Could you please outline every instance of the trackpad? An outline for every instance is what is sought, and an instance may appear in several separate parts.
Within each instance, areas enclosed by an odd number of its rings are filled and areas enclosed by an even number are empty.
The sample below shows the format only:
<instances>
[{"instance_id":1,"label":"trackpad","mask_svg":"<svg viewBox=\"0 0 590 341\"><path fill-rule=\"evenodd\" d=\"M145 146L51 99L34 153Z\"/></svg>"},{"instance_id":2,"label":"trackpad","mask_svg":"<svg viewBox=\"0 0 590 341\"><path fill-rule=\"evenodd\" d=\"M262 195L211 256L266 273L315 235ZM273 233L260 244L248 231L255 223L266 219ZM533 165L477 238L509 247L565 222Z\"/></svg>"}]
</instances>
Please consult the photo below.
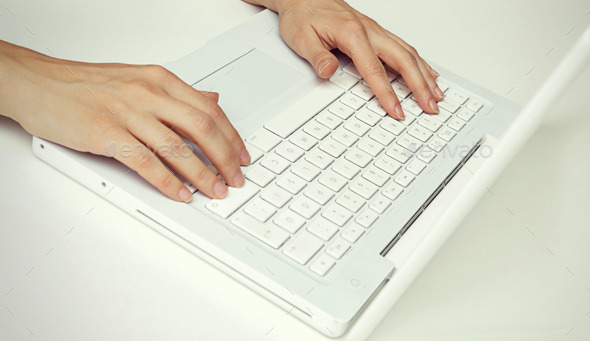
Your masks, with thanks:
<instances>
[{"instance_id":1,"label":"trackpad","mask_svg":"<svg viewBox=\"0 0 590 341\"><path fill-rule=\"evenodd\" d=\"M258 109L306 77L305 74L298 70L258 50L251 51L202 80L192 86L199 90L216 92L220 94L219 103L231 122L239 122Z\"/></svg>"}]
</instances>

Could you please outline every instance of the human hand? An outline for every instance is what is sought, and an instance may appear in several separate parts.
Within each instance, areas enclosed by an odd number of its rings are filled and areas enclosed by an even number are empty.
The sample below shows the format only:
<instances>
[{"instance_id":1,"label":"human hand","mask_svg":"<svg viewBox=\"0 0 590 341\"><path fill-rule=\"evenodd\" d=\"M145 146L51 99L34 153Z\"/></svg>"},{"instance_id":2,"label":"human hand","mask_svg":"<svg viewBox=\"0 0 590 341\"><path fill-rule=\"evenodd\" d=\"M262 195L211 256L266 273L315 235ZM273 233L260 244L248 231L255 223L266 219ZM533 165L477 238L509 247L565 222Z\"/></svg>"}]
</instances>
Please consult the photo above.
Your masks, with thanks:
<instances>
[{"instance_id":1,"label":"human hand","mask_svg":"<svg viewBox=\"0 0 590 341\"><path fill-rule=\"evenodd\" d=\"M227 186L196 157L180 136L195 142L216 167L229 186L241 187L245 181L239 165L249 165L250 157L241 138L217 103L218 94L198 92L161 66L140 66L120 64L89 64L56 59L0 41L0 114L13 118L32 134L76 150L113 157L132 169L170 198L180 201L191 201L192 195L183 183L166 167L165 163L209 197L222 198L227 194Z\"/></svg>"},{"instance_id":2,"label":"human hand","mask_svg":"<svg viewBox=\"0 0 590 341\"><path fill-rule=\"evenodd\" d=\"M403 119L404 115L398 99L387 77L383 62L400 73L414 94L421 108L428 113L438 113L439 109L436 102L443 99L444 94L435 82L438 75L419 55L415 49L397 36L386 30L373 20L354 9L342 0L316 0L312 2L304 0L243 0L250 3L262 5L280 14L280 33L286 43L299 55L309 61L319 76L325 78L331 77L338 68L338 59L328 51L337 48L350 57L360 73L367 82L385 110L394 118Z\"/></svg>"}]
</instances>

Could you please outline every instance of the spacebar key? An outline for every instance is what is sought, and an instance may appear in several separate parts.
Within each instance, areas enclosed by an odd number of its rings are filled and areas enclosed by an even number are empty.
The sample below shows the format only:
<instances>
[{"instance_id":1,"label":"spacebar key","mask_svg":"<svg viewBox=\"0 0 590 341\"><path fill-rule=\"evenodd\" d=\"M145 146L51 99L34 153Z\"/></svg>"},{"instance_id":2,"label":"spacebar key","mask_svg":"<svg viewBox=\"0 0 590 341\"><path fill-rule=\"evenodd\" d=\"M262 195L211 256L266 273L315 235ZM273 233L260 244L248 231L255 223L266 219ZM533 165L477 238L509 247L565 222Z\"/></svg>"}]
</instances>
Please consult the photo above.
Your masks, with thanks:
<instances>
[{"instance_id":1,"label":"spacebar key","mask_svg":"<svg viewBox=\"0 0 590 341\"><path fill-rule=\"evenodd\" d=\"M220 199L212 199L206 206L211 212L222 218L226 219L239 208L245 204L251 198L259 192L259 188L248 180L242 188L237 188L229 187L226 198Z\"/></svg>"},{"instance_id":2,"label":"spacebar key","mask_svg":"<svg viewBox=\"0 0 590 341\"><path fill-rule=\"evenodd\" d=\"M270 121L264 127L282 138L286 138L299 128L305 123L343 94L344 92L341 88L327 81L325 81L318 86L295 103L279 114Z\"/></svg>"}]
</instances>

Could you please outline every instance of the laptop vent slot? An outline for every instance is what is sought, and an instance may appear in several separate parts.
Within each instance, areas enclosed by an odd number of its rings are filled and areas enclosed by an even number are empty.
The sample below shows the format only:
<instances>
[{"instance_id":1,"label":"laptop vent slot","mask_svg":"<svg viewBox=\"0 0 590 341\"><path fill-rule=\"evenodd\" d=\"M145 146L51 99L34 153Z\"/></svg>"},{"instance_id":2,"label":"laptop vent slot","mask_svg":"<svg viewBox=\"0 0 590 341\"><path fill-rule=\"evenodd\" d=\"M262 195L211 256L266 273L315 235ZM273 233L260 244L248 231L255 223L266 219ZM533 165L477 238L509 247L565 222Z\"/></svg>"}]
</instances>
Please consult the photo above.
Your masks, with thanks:
<instances>
[{"instance_id":1,"label":"laptop vent slot","mask_svg":"<svg viewBox=\"0 0 590 341\"><path fill-rule=\"evenodd\" d=\"M388 244L380 253L381 256L385 256L401 238L402 236L418 218L430 204L438 195L451 180L480 147L482 143L483 139L479 139L481 140L477 143L462 160L445 179L439 186L428 198L425 202L413 215L406 223L399 232Z\"/></svg>"}]
</instances>

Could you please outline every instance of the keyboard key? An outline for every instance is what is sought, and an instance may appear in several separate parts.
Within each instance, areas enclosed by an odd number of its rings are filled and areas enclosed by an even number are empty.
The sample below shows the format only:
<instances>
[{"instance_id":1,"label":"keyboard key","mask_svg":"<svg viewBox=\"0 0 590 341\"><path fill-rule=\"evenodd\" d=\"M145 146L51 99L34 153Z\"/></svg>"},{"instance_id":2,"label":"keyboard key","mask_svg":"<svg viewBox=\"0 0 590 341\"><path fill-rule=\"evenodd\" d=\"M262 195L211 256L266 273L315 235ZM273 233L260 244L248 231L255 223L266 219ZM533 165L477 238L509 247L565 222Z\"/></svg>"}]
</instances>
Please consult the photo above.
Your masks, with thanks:
<instances>
[{"instance_id":1,"label":"keyboard key","mask_svg":"<svg viewBox=\"0 0 590 341\"><path fill-rule=\"evenodd\" d=\"M397 183L404 187L407 187L415 178L416 177L407 171L403 171L393 180Z\"/></svg>"},{"instance_id":2,"label":"keyboard key","mask_svg":"<svg viewBox=\"0 0 590 341\"><path fill-rule=\"evenodd\" d=\"M284 210L275 217L273 221L274 223L287 231L291 233L295 233L305 224L306 220L302 217L296 213L290 210Z\"/></svg>"},{"instance_id":3,"label":"keyboard key","mask_svg":"<svg viewBox=\"0 0 590 341\"><path fill-rule=\"evenodd\" d=\"M385 117L382 121L380 125L382 128L391 133L397 136L401 134L405 129L404 125L398 121L390 117Z\"/></svg>"},{"instance_id":4,"label":"keyboard key","mask_svg":"<svg viewBox=\"0 0 590 341\"><path fill-rule=\"evenodd\" d=\"M355 220L357 223L366 228L370 228L374 222L378 219L379 215L378 213L371 209L365 209Z\"/></svg>"},{"instance_id":5,"label":"keyboard key","mask_svg":"<svg viewBox=\"0 0 590 341\"><path fill-rule=\"evenodd\" d=\"M260 165L278 175L283 173L291 164L289 161L283 158L275 153L270 153L264 157L260 163Z\"/></svg>"},{"instance_id":6,"label":"keyboard key","mask_svg":"<svg viewBox=\"0 0 590 341\"><path fill-rule=\"evenodd\" d=\"M313 183L305 189L304 195L310 198L319 204L324 205L334 196L334 192L322 185L318 183Z\"/></svg>"},{"instance_id":7,"label":"keyboard key","mask_svg":"<svg viewBox=\"0 0 590 341\"><path fill-rule=\"evenodd\" d=\"M261 198L278 208L281 208L288 202L292 199L292 195L288 192L277 185L273 184L268 188L263 191L261 195Z\"/></svg>"},{"instance_id":8,"label":"keyboard key","mask_svg":"<svg viewBox=\"0 0 590 341\"><path fill-rule=\"evenodd\" d=\"M467 103L466 108L470 110L471 110L476 113L483 107L483 103L478 100L474 99L472 99Z\"/></svg>"},{"instance_id":9,"label":"keyboard key","mask_svg":"<svg viewBox=\"0 0 590 341\"><path fill-rule=\"evenodd\" d=\"M348 130L342 127L341 127L334 132L331 137L335 140L343 144L348 147L350 147L359 139L357 135L354 134Z\"/></svg>"},{"instance_id":10,"label":"keyboard key","mask_svg":"<svg viewBox=\"0 0 590 341\"><path fill-rule=\"evenodd\" d=\"M442 129L437 136L448 142L452 140L456 135L456 131L446 126L442 128Z\"/></svg>"},{"instance_id":11,"label":"keyboard key","mask_svg":"<svg viewBox=\"0 0 590 341\"><path fill-rule=\"evenodd\" d=\"M398 81L400 80L393 82L392 85L393 89L397 96L402 98L402 99L407 97L410 95L411 91L407 86L403 84L402 83Z\"/></svg>"},{"instance_id":12,"label":"keyboard key","mask_svg":"<svg viewBox=\"0 0 590 341\"><path fill-rule=\"evenodd\" d=\"M209 211L218 216L224 219L228 218L232 214L249 200L257 194L259 190L257 186L247 181L243 187L241 188L228 187L227 197L220 199L212 199L206 206Z\"/></svg>"},{"instance_id":13,"label":"keyboard key","mask_svg":"<svg viewBox=\"0 0 590 341\"><path fill-rule=\"evenodd\" d=\"M365 204L365 199L349 190L346 190L337 198L336 202L341 205L345 208L354 213L358 212L358 210Z\"/></svg>"},{"instance_id":14,"label":"keyboard key","mask_svg":"<svg viewBox=\"0 0 590 341\"><path fill-rule=\"evenodd\" d=\"M449 122L448 127L456 131L459 131L465 126L466 122L459 118L454 118Z\"/></svg>"},{"instance_id":15,"label":"keyboard key","mask_svg":"<svg viewBox=\"0 0 590 341\"><path fill-rule=\"evenodd\" d=\"M290 236L288 233L274 225L262 223L246 214L240 213L230 221L235 225L261 241L276 249L280 247L288 240Z\"/></svg>"},{"instance_id":16,"label":"keyboard key","mask_svg":"<svg viewBox=\"0 0 590 341\"><path fill-rule=\"evenodd\" d=\"M418 103L413 100L409 99L405 101L404 101L402 105L402 108L414 115L416 116L420 116L423 112L421 108Z\"/></svg>"},{"instance_id":17,"label":"keyboard key","mask_svg":"<svg viewBox=\"0 0 590 341\"><path fill-rule=\"evenodd\" d=\"M261 127L258 131L248 137L246 141L263 151L268 152L272 150L275 147L282 141L280 137Z\"/></svg>"},{"instance_id":18,"label":"keyboard key","mask_svg":"<svg viewBox=\"0 0 590 341\"><path fill-rule=\"evenodd\" d=\"M326 253L331 256L337 259L340 259L351 247L350 243L341 238L338 238L327 248Z\"/></svg>"},{"instance_id":19,"label":"keyboard key","mask_svg":"<svg viewBox=\"0 0 590 341\"><path fill-rule=\"evenodd\" d=\"M445 97L445 99L443 99L443 101L438 102L439 109L440 108L441 108L450 112L451 113L455 113L460 107L461 106L453 101L449 100Z\"/></svg>"},{"instance_id":20,"label":"keyboard key","mask_svg":"<svg viewBox=\"0 0 590 341\"><path fill-rule=\"evenodd\" d=\"M289 141L292 143L305 150L308 151L312 148L317 144L318 140L313 137L310 135L302 131L296 131L291 137Z\"/></svg>"},{"instance_id":21,"label":"keyboard key","mask_svg":"<svg viewBox=\"0 0 590 341\"><path fill-rule=\"evenodd\" d=\"M349 219L352 218L352 213L348 210L341 206L336 203L332 203L327 209L322 212L322 216L335 224L339 226L344 226Z\"/></svg>"},{"instance_id":22,"label":"keyboard key","mask_svg":"<svg viewBox=\"0 0 590 341\"><path fill-rule=\"evenodd\" d=\"M320 205L308 198L303 196L298 198L289 205L290 209L307 219L311 219L320 209Z\"/></svg>"},{"instance_id":23,"label":"keyboard key","mask_svg":"<svg viewBox=\"0 0 590 341\"><path fill-rule=\"evenodd\" d=\"M437 152L439 152L443 149L446 144L446 142L442 139L437 137L430 141L427 146L431 149Z\"/></svg>"},{"instance_id":24,"label":"keyboard key","mask_svg":"<svg viewBox=\"0 0 590 341\"><path fill-rule=\"evenodd\" d=\"M275 179L275 175L270 171L264 168L259 165L252 165L254 166L249 166L245 168L246 172L245 173L245 178L251 181L261 187L265 187L272 181Z\"/></svg>"},{"instance_id":25,"label":"keyboard key","mask_svg":"<svg viewBox=\"0 0 590 341\"><path fill-rule=\"evenodd\" d=\"M351 89L354 85L358 83L358 79L355 77L343 71L338 71L328 80L332 83L340 87L345 90L347 90Z\"/></svg>"},{"instance_id":26,"label":"keyboard key","mask_svg":"<svg viewBox=\"0 0 590 341\"><path fill-rule=\"evenodd\" d=\"M384 129L380 127L378 127L378 128L371 131L369 135L369 137L385 146L387 146L393 142L394 138L395 138L393 134L390 133Z\"/></svg>"},{"instance_id":27,"label":"keyboard key","mask_svg":"<svg viewBox=\"0 0 590 341\"><path fill-rule=\"evenodd\" d=\"M396 199L403 191L404 190L401 186L397 184L392 182L382 193L385 197L389 198L392 201Z\"/></svg>"},{"instance_id":28,"label":"keyboard key","mask_svg":"<svg viewBox=\"0 0 590 341\"><path fill-rule=\"evenodd\" d=\"M317 139L320 140L324 139L330 132L330 130L326 127L318 122L314 120L312 120L304 126L303 131L307 133Z\"/></svg>"},{"instance_id":29,"label":"keyboard key","mask_svg":"<svg viewBox=\"0 0 590 341\"><path fill-rule=\"evenodd\" d=\"M409 158L413 155L410 151L398 145L394 145L390 148L386 152L387 155L401 163L403 163L407 162Z\"/></svg>"},{"instance_id":30,"label":"keyboard key","mask_svg":"<svg viewBox=\"0 0 590 341\"><path fill-rule=\"evenodd\" d=\"M362 178L359 178L358 180L353 183L350 187L350 190L361 196L366 199L369 199L378 191L378 187L367 180Z\"/></svg>"},{"instance_id":31,"label":"keyboard key","mask_svg":"<svg viewBox=\"0 0 590 341\"><path fill-rule=\"evenodd\" d=\"M353 63L351 63L349 64L343 68L343 71L360 80L362 77Z\"/></svg>"},{"instance_id":32,"label":"keyboard key","mask_svg":"<svg viewBox=\"0 0 590 341\"><path fill-rule=\"evenodd\" d=\"M371 89L367 86L363 84L357 84L352 88L351 92L355 95L361 98L366 101L368 101L372 99L375 95Z\"/></svg>"},{"instance_id":33,"label":"keyboard key","mask_svg":"<svg viewBox=\"0 0 590 341\"><path fill-rule=\"evenodd\" d=\"M385 148L379 143L370 138L366 137L356 146L361 150L364 151L370 155L375 157L376 156Z\"/></svg>"},{"instance_id":34,"label":"keyboard key","mask_svg":"<svg viewBox=\"0 0 590 341\"><path fill-rule=\"evenodd\" d=\"M261 158L264 154L260 149L255 147L249 143L247 142L245 142L246 147L251 157L251 164L255 163L255 162Z\"/></svg>"},{"instance_id":35,"label":"keyboard key","mask_svg":"<svg viewBox=\"0 0 590 341\"><path fill-rule=\"evenodd\" d=\"M334 158L330 155L318 149L314 149L306 155L305 160L318 167L322 169L326 169L334 160Z\"/></svg>"},{"instance_id":36,"label":"keyboard key","mask_svg":"<svg viewBox=\"0 0 590 341\"><path fill-rule=\"evenodd\" d=\"M328 107L329 111L337 116L342 119L348 119L354 112L354 110L349 107L341 102L337 101Z\"/></svg>"},{"instance_id":37,"label":"keyboard key","mask_svg":"<svg viewBox=\"0 0 590 341\"><path fill-rule=\"evenodd\" d=\"M335 192L339 192L347 183L347 179L333 171L334 170L329 170L323 174L318 180L318 182Z\"/></svg>"},{"instance_id":38,"label":"keyboard key","mask_svg":"<svg viewBox=\"0 0 590 341\"><path fill-rule=\"evenodd\" d=\"M300 192L308 183L298 176L290 172L288 172L277 181L277 185L294 195Z\"/></svg>"},{"instance_id":39,"label":"keyboard key","mask_svg":"<svg viewBox=\"0 0 590 341\"><path fill-rule=\"evenodd\" d=\"M407 149L413 153L414 153L423 145L420 141L415 138L408 135L409 134L405 134L401 136L401 137L397 139L396 143L401 146Z\"/></svg>"},{"instance_id":40,"label":"keyboard key","mask_svg":"<svg viewBox=\"0 0 590 341\"><path fill-rule=\"evenodd\" d=\"M418 125L415 125L408 130L408 134L416 138L422 142L426 142L432 135L431 131L423 127Z\"/></svg>"},{"instance_id":41,"label":"keyboard key","mask_svg":"<svg viewBox=\"0 0 590 341\"><path fill-rule=\"evenodd\" d=\"M317 121L325 126L330 129L336 129L341 123L342 125L342 119L333 114L328 111L324 111L319 114L316 118Z\"/></svg>"},{"instance_id":42,"label":"keyboard key","mask_svg":"<svg viewBox=\"0 0 590 341\"><path fill-rule=\"evenodd\" d=\"M339 229L337 225L326 219L322 217L319 217L312 222L311 222L307 228L308 231L325 241L329 241L336 233Z\"/></svg>"},{"instance_id":43,"label":"keyboard key","mask_svg":"<svg viewBox=\"0 0 590 341\"><path fill-rule=\"evenodd\" d=\"M356 223L352 223L342 234L341 236L346 240L352 243L354 243L365 233L364 228Z\"/></svg>"},{"instance_id":44,"label":"keyboard key","mask_svg":"<svg viewBox=\"0 0 590 341\"><path fill-rule=\"evenodd\" d=\"M371 126L374 126L382 120L382 116L379 115L370 110L366 107L364 107L359 110L355 116L356 118L365 123Z\"/></svg>"},{"instance_id":45,"label":"keyboard key","mask_svg":"<svg viewBox=\"0 0 590 341\"><path fill-rule=\"evenodd\" d=\"M424 115L418 120L418 124L426 128L432 132L436 132L442 125L441 121L433 117L433 115Z\"/></svg>"},{"instance_id":46,"label":"keyboard key","mask_svg":"<svg viewBox=\"0 0 590 341\"><path fill-rule=\"evenodd\" d=\"M401 166L400 162L397 161L388 156L384 155L383 155L375 162L375 166L391 175L395 174L400 168Z\"/></svg>"},{"instance_id":47,"label":"keyboard key","mask_svg":"<svg viewBox=\"0 0 590 341\"><path fill-rule=\"evenodd\" d=\"M346 155L345 158L360 167L365 167L372 161L372 157L370 155L363 151L355 147L355 148L351 149Z\"/></svg>"},{"instance_id":48,"label":"keyboard key","mask_svg":"<svg viewBox=\"0 0 590 341\"><path fill-rule=\"evenodd\" d=\"M423 148L418 152L417 157L418 159L425 162L426 163L430 163L436 156L436 154L432 149L428 148Z\"/></svg>"},{"instance_id":49,"label":"keyboard key","mask_svg":"<svg viewBox=\"0 0 590 341\"><path fill-rule=\"evenodd\" d=\"M276 208L267 202L259 198L252 200L244 207L244 212L251 216L255 218L259 221L263 223L267 221L270 217L276 213Z\"/></svg>"},{"instance_id":50,"label":"keyboard key","mask_svg":"<svg viewBox=\"0 0 590 341\"><path fill-rule=\"evenodd\" d=\"M430 115L430 116L435 118L439 120L444 123L448 121L452 116L453 115L449 112L443 109L439 108L440 110L438 114Z\"/></svg>"},{"instance_id":51,"label":"keyboard key","mask_svg":"<svg viewBox=\"0 0 590 341\"><path fill-rule=\"evenodd\" d=\"M334 165L332 168L335 172L341 175L350 180L353 179L360 170L360 168L356 165L347 160L343 159L339 159Z\"/></svg>"},{"instance_id":52,"label":"keyboard key","mask_svg":"<svg viewBox=\"0 0 590 341\"><path fill-rule=\"evenodd\" d=\"M465 108L461 110L458 112L457 117L465 121L469 121L475 114L472 110Z\"/></svg>"},{"instance_id":53,"label":"keyboard key","mask_svg":"<svg viewBox=\"0 0 590 341\"><path fill-rule=\"evenodd\" d=\"M298 159L304 155L304 150L296 146L289 142L279 145L274 152L292 163L297 161Z\"/></svg>"},{"instance_id":54,"label":"keyboard key","mask_svg":"<svg viewBox=\"0 0 590 341\"><path fill-rule=\"evenodd\" d=\"M383 214L387 209L390 206L391 200L383 195L380 194L373 200L369 206L369 208L380 214Z\"/></svg>"},{"instance_id":55,"label":"keyboard key","mask_svg":"<svg viewBox=\"0 0 590 341\"><path fill-rule=\"evenodd\" d=\"M324 242L310 233L304 231L296 237L288 244L286 246L283 253L303 266L324 246Z\"/></svg>"},{"instance_id":56,"label":"keyboard key","mask_svg":"<svg viewBox=\"0 0 590 341\"><path fill-rule=\"evenodd\" d=\"M306 161L302 161L295 165L291 170L291 172L292 172L308 182L310 182L317 177L320 173L321 172L319 168Z\"/></svg>"},{"instance_id":57,"label":"keyboard key","mask_svg":"<svg viewBox=\"0 0 590 341\"><path fill-rule=\"evenodd\" d=\"M360 137L364 136L370 129L370 126L359 120L355 118L352 118L345 122L344 127L346 129Z\"/></svg>"},{"instance_id":58,"label":"keyboard key","mask_svg":"<svg viewBox=\"0 0 590 341\"><path fill-rule=\"evenodd\" d=\"M367 105L367 108L370 110L383 117L387 115L387 113L383 107L382 107L377 98L372 99Z\"/></svg>"},{"instance_id":59,"label":"keyboard key","mask_svg":"<svg viewBox=\"0 0 590 341\"><path fill-rule=\"evenodd\" d=\"M469 98L469 96L465 93L459 90L455 89L451 89L446 93L445 97L459 104L465 104L465 103Z\"/></svg>"},{"instance_id":60,"label":"keyboard key","mask_svg":"<svg viewBox=\"0 0 590 341\"><path fill-rule=\"evenodd\" d=\"M324 254L320 255L312 264L309 269L318 275L323 277L324 276L332 269L336 262L334 258L324 253Z\"/></svg>"},{"instance_id":61,"label":"keyboard key","mask_svg":"<svg viewBox=\"0 0 590 341\"><path fill-rule=\"evenodd\" d=\"M372 164L362 175L362 177L379 187L383 186L388 180L389 178L388 174L382 170L373 165Z\"/></svg>"},{"instance_id":62,"label":"keyboard key","mask_svg":"<svg viewBox=\"0 0 590 341\"><path fill-rule=\"evenodd\" d=\"M335 158L340 157L346 150L346 146L337 141L332 138L328 138L319 145L319 149L320 149Z\"/></svg>"},{"instance_id":63,"label":"keyboard key","mask_svg":"<svg viewBox=\"0 0 590 341\"><path fill-rule=\"evenodd\" d=\"M406 168L409 172L415 175L419 175L425 168L426 167L426 163L418 159L415 159L411 161Z\"/></svg>"},{"instance_id":64,"label":"keyboard key","mask_svg":"<svg viewBox=\"0 0 590 341\"><path fill-rule=\"evenodd\" d=\"M353 109L356 110L360 109L365 103L365 101L361 98L349 92L345 93L341 98L340 96L340 101L348 106Z\"/></svg>"}]
</instances>

